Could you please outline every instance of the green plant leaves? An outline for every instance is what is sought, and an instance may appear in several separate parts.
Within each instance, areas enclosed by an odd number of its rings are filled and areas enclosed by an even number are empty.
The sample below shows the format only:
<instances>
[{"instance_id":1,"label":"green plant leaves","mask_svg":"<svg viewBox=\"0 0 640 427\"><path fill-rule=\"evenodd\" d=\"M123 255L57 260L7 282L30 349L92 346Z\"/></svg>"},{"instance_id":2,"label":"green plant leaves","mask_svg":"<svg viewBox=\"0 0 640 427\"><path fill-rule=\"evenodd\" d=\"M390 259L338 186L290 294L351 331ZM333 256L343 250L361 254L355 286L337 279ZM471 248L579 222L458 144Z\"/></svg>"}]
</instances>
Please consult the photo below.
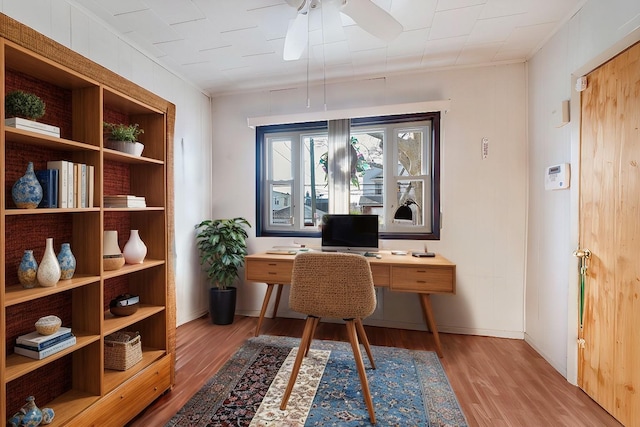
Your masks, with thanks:
<instances>
[{"instance_id":1,"label":"green plant leaves","mask_svg":"<svg viewBox=\"0 0 640 427\"><path fill-rule=\"evenodd\" d=\"M245 227L251 227L250 223L241 217L230 219L205 220L196 226L196 245L200 254L200 263L211 283L221 289L225 289L233 284L238 275L238 269L244 265L244 258L247 254L247 248L246 241L248 234Z\"/></svg>"}]
</instances>

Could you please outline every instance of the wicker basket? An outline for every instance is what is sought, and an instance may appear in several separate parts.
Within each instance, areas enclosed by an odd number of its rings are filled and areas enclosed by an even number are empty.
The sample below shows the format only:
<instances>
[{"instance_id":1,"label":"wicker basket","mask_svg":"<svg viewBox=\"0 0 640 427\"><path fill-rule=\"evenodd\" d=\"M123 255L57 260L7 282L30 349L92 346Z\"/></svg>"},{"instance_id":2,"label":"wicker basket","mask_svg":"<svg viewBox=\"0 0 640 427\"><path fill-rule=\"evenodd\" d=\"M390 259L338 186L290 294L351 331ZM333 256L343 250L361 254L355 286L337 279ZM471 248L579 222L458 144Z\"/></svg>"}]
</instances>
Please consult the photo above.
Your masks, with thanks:
<instances>
[{"instance_id":1,"label":"wicker basket","mask_svg":"<svg viewBox=\"0 0 640 427\"><path fill-rule=\"evenodd\" d=\"M104 338L105 368L110 369L124 371L130 368L142 360L141 340L138 332L117 332L109 335Z\"/></svg>"}]
</instances>

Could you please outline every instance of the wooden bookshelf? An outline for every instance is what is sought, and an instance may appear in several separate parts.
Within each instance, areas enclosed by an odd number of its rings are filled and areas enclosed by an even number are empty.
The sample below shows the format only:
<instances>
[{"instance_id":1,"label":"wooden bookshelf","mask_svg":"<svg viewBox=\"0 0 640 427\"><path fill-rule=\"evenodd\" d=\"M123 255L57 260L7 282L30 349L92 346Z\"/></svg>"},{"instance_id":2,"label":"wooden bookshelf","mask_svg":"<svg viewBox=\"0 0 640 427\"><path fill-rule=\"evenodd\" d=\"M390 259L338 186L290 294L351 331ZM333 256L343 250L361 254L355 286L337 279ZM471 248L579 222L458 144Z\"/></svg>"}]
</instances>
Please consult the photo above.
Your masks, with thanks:
<instances>
[{"instance_id":1,"label":"wooden bookshelf","mask_svg":"<svg viewBox=\"0 0 640 427\"><path fill-rule=\"evenodd\" d=\"M56 413L53 426L70 425L121 426L134 417L158 396L171 388L175 377L175 298L171 246L173 235L172 143L175 109L173 105L4 15L0 15L0 68L3 96L11 90L20 89L34 93L46 101L47 112L40 122L60 127L60 138L5 126L0 120L0 175L3 184L0 188L0 327L4 336L0 353L0 418L7 419L20 409L27 396L34 396L38 407L52 407ZM55 208L25 210L16 208L11 197L12 184L25 173L27 162L33 162L35 169L45 169L48 160L65 160L94 166L93 207ZM17 270L23 251L32 249L38 264L43 255L46 238L53 238L56 254L64 241L70 243L77 262L74 278L58 282L55 287L26 289L19 284ZM35 360L13 353L16 337L33 331L35 322L44 315L57 315L77 336L75 345L43 360ZM125 372L104 369L104 336L120 330L140 331L143 349L143 360ZM103 230L118 230L119 247L123 249L132 229L138 230L148 249L145 262L104 272L102 258ZM115 119L124 124L138 123L144 131L139 140L146 146L141 157L136 157L103 147L102 122ZM140 295L141 306L135 314L117 318L108 311L109 301L121 292ZM103 196L113 194L133 194L146 197L147 208L104 208ZM0 104L0 114L4 117L4 103Z\"/></svg>"}]
</instances>

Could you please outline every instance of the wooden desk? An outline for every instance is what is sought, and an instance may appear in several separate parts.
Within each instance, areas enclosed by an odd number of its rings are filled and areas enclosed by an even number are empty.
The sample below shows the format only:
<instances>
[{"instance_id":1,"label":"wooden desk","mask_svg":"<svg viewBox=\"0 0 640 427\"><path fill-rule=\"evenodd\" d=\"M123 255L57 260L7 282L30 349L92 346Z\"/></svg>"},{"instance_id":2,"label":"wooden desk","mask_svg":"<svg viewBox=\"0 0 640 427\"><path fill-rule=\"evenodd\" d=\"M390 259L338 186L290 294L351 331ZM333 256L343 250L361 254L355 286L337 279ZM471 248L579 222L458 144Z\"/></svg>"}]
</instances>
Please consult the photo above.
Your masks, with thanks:
<instances>
[{"instance_id":1,"label":"wooden desk","mask_svg":"<svg viewBox=\"0 0 640 427\"><path fill-rule=\"evenodd\" d=\"M430 294L455 294L456 265L438 254L433 258L417 258L410 255L393 255L388 251L381 251L382 258L366 257L370 261L375 287L386 287L393 291L414 293L419 295L423 313L428 329L432 332L438 356L443 357L440 340L432 310ZM274 287L277 285L277 293L272 318L276 317L282 291L282 285L290 285L293 263L295 255L287 255L260 253L246 256L245 261L245 280L251 282L262 282L268 284L255 333L258 336Z\"/></svg>"}]
</instances>

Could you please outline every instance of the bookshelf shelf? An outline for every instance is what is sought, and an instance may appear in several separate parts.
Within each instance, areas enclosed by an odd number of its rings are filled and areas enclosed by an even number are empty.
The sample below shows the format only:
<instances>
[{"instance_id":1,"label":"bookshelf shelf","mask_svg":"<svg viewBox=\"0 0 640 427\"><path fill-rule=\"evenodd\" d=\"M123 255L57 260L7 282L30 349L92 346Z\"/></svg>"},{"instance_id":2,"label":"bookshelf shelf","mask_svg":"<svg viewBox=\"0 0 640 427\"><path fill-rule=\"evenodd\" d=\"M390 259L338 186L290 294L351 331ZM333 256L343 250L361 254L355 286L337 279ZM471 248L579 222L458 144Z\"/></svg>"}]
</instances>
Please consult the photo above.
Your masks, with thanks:
<instances>
[{"instance_id":1,"label":"bookshelf shelf","mask_svg":"<svg viewBox=\"0 0 640 427\"><path fill-rule=\"evenodd\" d=\"M105 148L103 151L104 158L107 160L117 161L120 162L134 164L153 164L162 165L165 163L161 160L149 158L142 156L135 156L117 151Z\"/></svg>"},{"instance_id":2,"label":"bookshelf shelf","mask_svg":"<svg viewBox=\"0 0 640 427\"><path fill-rule=\"evenodd\" d=\"M18 284L5 288L5 297L4 302L5 306L10 306L27 302L32 301L32 300L63 292L90 284L99 282L101 276L94 276L75 274L72 279L61 281L54 287L47 288L45 287L38 287L31 289L24 289Z\"/></svg>"},{"instance_id":3,"label":"bookshelf shelf","mask_svg":"<svg viewBox=\"0 0 640 427\"><path fill-rule=\"evenodd\" d=\"M104 312L104 321L105 325L104 327L105 335L121 330L150 317L165 310L165 307L161 306L156 306L142 305L135 313L129 316L118 317L113 315L108 311Z\"/></svg>"},{"instance_id":4,"label":"bookshelf shelf","mask_svg":"<svg viewBox=\"0 0 640 427\"><path fill-rule=\"evenodd\" d=\"M37 133L26 130L13 128L9 127L5 127L5 139L9 142L36 146L59 151L94 151L95 153L99 153L100 147L91 145L62 138L58 138Z\"/></svg>"},{"instance_id":5,"label":"bookshelf shelf","mask_svg":"<svg viewBox=\"0 0 640 427\"><path fill-rule=\"evenodd\" d=\"M3 78L2 95L14 90L26 90L40 96L47 104L47 112L40 122L60 128L60 138L9 126L0 120L0 197L0 329L4 338L0 342L0 417L8 418L20 408L28 395L34 395L39 406L53 408L56 414L54 425L123 426L174 383L175 297L170 251L173 231L171 156L175 108L172 104L112 73L3 15L0 29L0 74ZM11 186L24 172L27 162L33 162L35 170L44 170L61 160L74 164L92 166L94 171L93 185L87 180L78 180L88 197L73 196L78 205L94 207L17 209L11 198ZM77 262L73 279L59 281L54 287L23 288L18 282L17 267L25 250L32 250L37 261L41 261L46 238L53 238L56 254L63 242L69 243ZM16 354L14 350L17 337L33 331L35 321L46 315L57 315L76 337L75 345L39 360ZM143 360L125 372L104 370L104 336L121 330L134 330L140 333L143 349ZM103 271L103 234L104 230L118 230L120 250L133 230L138 230L148 249L145 262L111 271ZM139 157L104 148L102 122L137 124L146 131L139 138L146 147ZM135 314L122 317L111 316L108 306L111 299L123 292L138 295L142 304ZM144 197L148 208L104 208L104 195L131 194Z\"/></svg>"},{"instance_id":6,"label":"bookshelf shelf","mask_svg":"<svg viewBox=\"0 0 640 427\"><path fill-rule=\"evenodd\" d=\"M164 356L165 352L162 350L143 348L142 357L142 361L127 371L105 370L104 376L105 388L108 392L114 389L119 385L134 376L147 366Z\"/></svg>"},{"instance_id":7,"label":"bookshelf shelf","mask_svg":"<svg viewBox=\"0 0 640 427\"><path fill-rule=\"evenodd\" d=\"M41 360L37 360L27 357L15 354L8 355L6 362L5 381L9 382L50 363L55 360L65 356L71 353L99 340L101 336L95 335L90 335L82 332L74 331L77 341L75 345L46 358Z\"/></svg>"}]
</instances>

